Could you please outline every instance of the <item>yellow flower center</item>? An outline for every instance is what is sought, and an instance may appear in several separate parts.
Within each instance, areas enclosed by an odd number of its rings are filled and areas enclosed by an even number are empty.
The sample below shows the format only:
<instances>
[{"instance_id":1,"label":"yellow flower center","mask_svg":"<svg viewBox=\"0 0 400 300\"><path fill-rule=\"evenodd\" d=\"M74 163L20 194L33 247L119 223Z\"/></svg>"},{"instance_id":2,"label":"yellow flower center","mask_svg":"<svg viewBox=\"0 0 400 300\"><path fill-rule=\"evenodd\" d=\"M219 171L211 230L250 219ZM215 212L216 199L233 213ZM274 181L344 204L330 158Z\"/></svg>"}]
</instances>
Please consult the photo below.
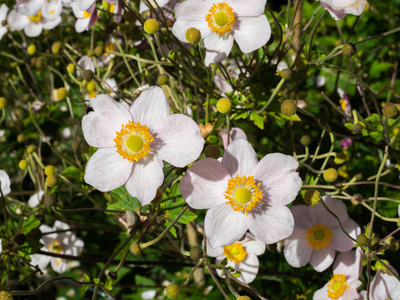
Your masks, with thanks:
<instances>
[{"instance_id":1,"label":"yellow flower center","mask_svg":"<svg viewBox=\"0 0 400 300\"><path fill-rule=\"evenodd\" d=\"M114 51L116 46L114 43L110 42L108 42L107 44L106 42L105 48L104 46L105 51L103 55L110 55L106 52L109 51Z\"/></svg>"},{"instance_id":2,"label":"yellow flower center","mask_svg":"<svg viewBox=\"0 0 400 300\"><path fill-rule=\"evenodd\" d=\"M147 156L149 151L151 153L150 145L153 140L153 136L151 135L146 125L142 125L138 122L129 121L126 125L122 125L122 128L120 132L117 132L117 136L114 140L118 153L124 158L131 162L137 161L142 158Z\"/></svg>"},{"instance_id":3,"label":"yellow flower center","mask_svg":"<svg viewBox=\"0 0 400 300\"><path fill-rule=\"evenodd\" d=\"M253 210L253 208L258 204L256 203L261 202L262 196L263 191L259 188L260 184L255 181L253 176L245 176L239 177L239 174L235 178L231 178L228 182L228 187L224 195L228 201L226 203L231 205L233 210L238 211L245 211L247 216L248 212Z\"/></svg>"},{"instance_id":4,"label":"yellow flower center","mask_svg":"<svg viewBox=\"0 0 400 300\"><path fill-rule=\"evenodd\" d=\"M109 11L110 13L114 13L115 7L115 5L114 4L110 4Z\"/></svg>"},{"instance_id":5,"label":"yellow flower center","mask_svg":"<svg viewBox=\"0 0 400 300\"><path fill-rule=\"evenodd\" d=\"M37 15L32 16L28 16L28 19L32 22L37 22L41 20L41 11L39 11Z\"/></svg>"},{"instance_id":6,"label":"yellow flower center","mask_svg":"<svg viewBox=\"0 0 400 300\"><path fill-rule=\"evenodd\" d=\"M227 3L223 2L218 2L217 4L213 4L205 18L208 23L208 25L212 32L216 32L220 37L227 33L229 34L232 30L232 27L236 24L235 15L233 10Z\"/></svg>"},{"instance_id":7,"label":"yellow flower center","mask_svg":"<svg viewBox=\"0 0 400 300\"><path fill-rule=\"evenodd\" d=\"M84 18L85 19L91 16L92 14L86 11L83 12Z\"/></svg>"},{"instance_id":8,"label":"yellow flower center","mask_svg":"<svg viewBox=\"0 0 400 300\"><path fill-rule=\"evenodd\" d=\"M308 229L306 233L306 237L307 241L311 248L318 250L320 250L326 248L329 244L333 235L332 230L325 225L315 224Z\"/></svg>"},{"instance_id":9,"label":"yellow flower center","mask_svg":"<svg viewBox=\"0 0 400 300\"><path fill-rule=\"evenodd\" d=\"M92 98L96 96L96 91L92 90L93 91L89 91L88 94L89 98Z\"/></svg>"},{"instance_id":10,"label":"yellow flower center","mask_svg":"<svg viewBox=\"0 0 400 300\"><path fill-rule=\"evenodd\" d=\"M55 239L49 244L48 248L50 252L59 253L61 253L62 247L62 246L58 240Z\"/></svg>"},{"instance_id":11,"label":"yellow flower center","mask_svg":"<svg viewBox=\"0 0 400 300\"><path fill-rule=\"evenodd\" d=\"M238 263L244 260L244 259L247 255L247 253L244 249L242 245L240 243L236 242L236 243L226 246L223 247L224 251L223 253L227 258L229 260L233 261L234 263Z\"/></svg>"},{"instance_id":12,"label":"yellow flower center","mask_svg":"<svg viewBox=\"0 0 400 300\"><path fill-rule=\"evenodd\" d=\"M349 287L345 275L341 274L334 274L328 284L327 294L330 299L336 299L342 296L345 291L350 288Z\"/></svg>"}]
</instances>

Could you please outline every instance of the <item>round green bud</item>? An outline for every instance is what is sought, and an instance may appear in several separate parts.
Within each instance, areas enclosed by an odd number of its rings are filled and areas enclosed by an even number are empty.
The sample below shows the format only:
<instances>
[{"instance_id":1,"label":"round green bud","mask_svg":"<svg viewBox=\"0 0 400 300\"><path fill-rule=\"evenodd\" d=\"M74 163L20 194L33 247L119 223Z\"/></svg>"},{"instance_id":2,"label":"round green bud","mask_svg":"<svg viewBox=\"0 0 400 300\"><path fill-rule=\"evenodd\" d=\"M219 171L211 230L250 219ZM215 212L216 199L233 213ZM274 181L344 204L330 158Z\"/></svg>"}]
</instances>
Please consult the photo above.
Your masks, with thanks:
<instances>
[{"instance_id":1,"label":"round green bud","mask_svg":"<svg viewBox=\"0 0 400 300\"><path fill-rule=\"evenodd\" d=\"M241 296L236 299L238 300L250 300L252 299L248 296Z\"/></svg>"},{"instance_id":2,"label":"round green bud","mask_svg":"<svg viewBox=\"0 0 400 300\"><path fill-rule=\"evenodd\" d=\"M45 207L51 207L55 206L55 205L58 201L58 197L56 193L51 193L53 194L46 194L45 197L44 201Z\"/></svg>"},{"instance_id":3,"label":"round green bud","mask_svg":"<svg viewBox=\"0 0 400 300\"><path fill-rule=\"evenodd\" d=\"M160 74L157 79L157 84L159 85L163 85L168 83L169 81L169 75L167 74Z\"/></svg>"},{"instance_id":4,"label":"round green bud","mask_svg":"<svg viewBox=\"0 0 400 300\"><path fill-rule=\"evenodd\" d=\"M336 153L335 156L334 162L339 165L344 163L344 161L345 163L347 158L345 153L343 152L338 152L340 153Z\"/></svg>"},{"instance_id":5,"label":"round green bud","mask_svg":"<svg viewBox=\"0 0 400 300\"><path fill-rule=\"evenodd\" d=\"M288 99L284 101L283 101L281 105L281 111L284 115L289 117L294 115L296 112L297 106L295 101Z\"/></svg>"},{"instance_id":6,"label":"round green bud","mask_svg":"<svg viewBox=\"0 0 400 300\"><path fill-rule=\"evenodd\" d=\"M133 241L130 246L130 251L132 254L136 256L140 256L142 253L142 249L139 242L137 241Z\"/></svg>"},{"instance_id":7,"label":"round green bud","mask_svg":"<svg viewBox=\"0 0 400 300\"><path fill-rule=\"evenodd\" d=\"M311 141L311 140L310 136L306 135L305 135L301 137L300 142L304 147L306 147L310 145Z\"/></svg>"},{"instance_id":8,"label":"round green bud","mask_svg":"<svg viewBox=\"0 0 400 300\"><path fill-rule=\"evenodd\" d=\"M118 275L117 272L113 271L109 271L111 272L108 272L107 276L109 277L111 281L114 281L118 279Z\"/></svg>"},{"instance_id":9,"label":"round green bud","mask_svg":"<svg viewBox=\"0 0 400 300\"><path fill-rule=\"evenodd\" d=\"M149 19L145 21L144 26L144 31L148 34L155 34L159 29L159 22L155 19Z\"/></svg>"},{"instance_id":10,"label":"round green bud","mask_svg":"<svg viewBox=\"0 0 400 300\"><path fill-rule=\"evenodd\" d=\"M88 92L95 91L96 87L96 85L94 81L89 81L88 83L87 81L86 88L86 89Z\"/></svg>"},{"instance_id":11,"label":"round green bud","mask_svg":"<svg viewBox=\"0 0 400 300\"><path fill-rule=\"evenodd\" d=\"M13 298L11 294L9 292L5 291L1 291L0 294L0 300L13 300Z\"/></svg>"},{"instance_id":12,"label":"round green bud","mask_svg":"<svg viewBox=\"0 0 400 300\"><path fill-rule=\"evenodd\" d=\"M53 165L49 165L47 166L46 166L44 171L46 176L48 176L54 173L55 171L55 167Z\"/></svg>"},{"instance_id":13,"label":"round green bud","mask_svg":"<svg viewBox=\"0 0 400 300\"><path fill-rule=\"evenodd\" d=\"M6 107L7 101L4 97L0 97L0 109L4 109Z\"/></svg>"},{"instance_id":14,"label":"round green bud","mask_svg":"<svg viewBox=\"0 0 400 300\"><path fill-rule=\"evenodd\" d=\"M188 43L193 44L197 44L201 39L201 33L197 28L193 27L192 27L186 30L185 37Z\"/></svg>"},{"instance_id":15,"label":"round green bud","mask_svg":"<svg viewBox=\"0 0 400 300\"><path fill-rule=\"evenodd\" d=\"M67 72L72 74L73 73L75 72L75 65L72 63L71 63L67 65Z\"/></svg>"},{"instance_id":16,"label":"round green bud","mask_svg":"<svg viewBox=\"0 0 400 300\"><path fill-rule=\"evenodd\" d=\"M221 158L221 152L218 146L214 145L209 145L205 148L204 153L207 158L211 158L218 159L220 156Z\"/></svg>"},{"instance_id":17,"label":"round green bud","mask_svg":"<svg viewBox=\"0 0 400 300\"><path fill-rule=\"evenodd\" d=\"M17 138L18 143L22 143L25 139L25 135L21 133L21 134L18 135Z\"/></svg>"},{"instance_id":18,"label":"round green bud","mask_svg":"<svg viewBox=\"0 0 400 300\"><path fill-rule=\"evenodd\" d=\"M356 52L356 48L354 44L350 43L345 43L342 48L342 52L344 56L349 57L353 56Z\"/></svg>"},{"instance_id":19,"label":"round green bud","mask_svg":"<svg viewBox=\"0 0 400 300\"><path fill-rule=\"evenodd\" d=\"M180 294L180 289L178 285L174 283L171 283L166 287L165 292L169 300L170 299L176 299Z\"/></svg>"},{"instance_id":20,"label":"round green bud","mask_svg":"<svg viewBox=\"0 0 400 300\"><path fill-rule=\"evenodd\" d=\"M307 60L304 55L298 55L295 60L295 66L298 71L304 70L307 66L308 63Z\"/></svg>"},{"instance_id":21,"label":"round green bud","mask_svg":"<svg viewBox=\"0 0 400 300\"><path fill-rule=\"evenodd\" d=\"M36 46L34 44L30 44L27 49L28 54L30 55L34 55L36 51Z\"/></svg>"},{"instance_id":22,"label":"round green bud","mask_svg":"<svg viewBox=\"0 0 400 300\"><path fill-rule=\"evenodd\" d=\"M58 179L57 175L53 173L53 174L50 175L46 177L46 182L47 186L51 187L55 187L58 183Z\"/></svg>"},{"instance_id":23,"label":"round green bud","mask_svg":"<svg viewBox=\"0 0 400 300\"><path fill-rule=\"evenodd\" d=\"M399 111L396 105L392 103L386 103L382 111L382 113L386 118L390 119L394 119L398 117L399 115Z\"/></svg>"},{"instance_id":24,"label":"round green bud","mask_svg":"<svg viewBox=\"0 0 400 300\"><path fill-rule=\"evenodd\" d=\"M8 24L6 19L2 21L1 24L3 27L6 27L7 25Z\"/></svg>"},{"instance_id":25,"label":"round green bud","mask_svg":"<svg viewBox=\"0 0 400 300\"><path fill-rule=\"evenodd\" d=\"M321 199L321 196L319 192L315 189L311 189L307 190L304 196L304 199L307 204L311 206L314 205L318 204Z\"/></svg>"},{"instance_id":26,"label":"round green bud","mask_svg":"<svg viewBox=\"0 0 400 300\"><path fill-rule=\"evenodd\" d=\"M156 194L155 198L151 201L151 204L156 205L158 205L163 199L163 191L159 188L157 188Z\"/></svg>"},{"instance_id":27,"label":"round green bud","mask_svg":"<svg viewBox=\"0 0 400 300\"><path fill-rule=\"evenodd\" d=\"M68 92L66 88L64 87L60 87L62 88L57 89L57 96L59 100L63 100L66 99L66 98L68 94Z\"/></svg>"},{"instance_id":28,"label":"round green bud","mask_svg":"<svg viewBox=\"0 0 400 300\"><path fill-rule=\"evenodd\" d=\"M356 238L356 243L360 246L362 247L367 245L368 243L368 238L364 235L366 234L359 234Z\"/></svg>"},{"instance_id":29,"label":"round green bud","mask_svg":"<svg viewBox=\"0 0 400 300\"><path fill-rule=\"evenodd\" d=\"M104 51L104 47L101 45L97 46L94 50L94 52L97 57L101 57L102 56Z\"/></svg>"},{"instance_id":30,"label":"round green bud","mask_svg":"<svg viewBox=\"0 0 400 300\"><path fill-rule=\"evenodd\" d=\"M289 69L284 69L280 71L279 74L281 78L287 80L291 79L292 75L292 71Z\"/></svg>"},{"instance_id":31,"label":"round green bud","mask_svg":"<svg viewBox=\"0 0 400 300\"><path fill-rule=\"evenodd\" d=\"M23 160L19 161L19 167L21 170L25 170L28 166L28 162L26 160Z\"/></svg>"},{"instance_id":32,"label":"round green bud","mask_svg":"<svg viewBox=\"0 0 400 300\"><path fill-rule=\"evenodd\" d=\"M38 228L33 228L27 235L27 239L31 241L39 241L41 239L42 235L42 233L40 229Z\"/></svg>"},{"instance_id":33,"label":"round green bud","mask_svg":"<svg viewBox=\"0 0 400 300\"><path fill-rule=\"evenodd\" d=\"M34 145L30 145L27 147L27 151L29 154L34 152L36 150L36 146Z\"/></svg>"},{"instance_id":34,"label":"round green bud","mask_svg":"<svg viewBox=\"0 0 400 300\"><path fill-rule=\"evenodd\" d=\"M362 124L357 123L357 124L352 125L351 130L353 133L357 134L361 132L362 130L363 128L364 130L364 126L360 125Z\"/></svg>"},{"instance_id":35,"label":"round green bud","mask_svg":"<svg viewBox=\"0 0 400 300\"><path fill-rule=\"evenodd\" d=\"M84 80L88 81L92 80L94 75L92 71L90 70L85 70L84 72L83 70L82 76Z\"/></svg>"},{"instance_id":36,"label":"round green bud","mask_svg":"<svg viewBox=\"0 0 400 300\"><path fill-rule=\"evenodd\" d=\"M194 248L190 249L190 258L195 261L199 260L203 255L203 252L201 248L199 247L192 247Z\"/></svg>"},{"instance_id":37,"label":"round green bud","mask_svg":"<svg viewBox=\"0 0 400 300\"><path fill-rule=\"evenodd\" d=\"M92 57L96 54L95 53L93 49L89 49L87 52L87 56Z\"/></svg>"},{"instance_id":38,"label":"round green bud","mask_svg":"<svg viewBox=\"0 0 400 300\"><path fill-rule=\"evenodd\" d=\"M217 102L216 107L217 105L217 110L221 113L225 114L231 111L232 104L230 100L231 99L225 98L220 98Z\"/></svg>"},{"instance_id":39,"label":"round green bud","mask_svg":"<svg viewBox=\"0 0 400 300\"><path fill-rule=\"evenodd\" d=\"M323 176L325 180L325 181L329 182L333 182L337 179L338 175L338 174L337 170L333 168L330 168L324 171Z\"/></svg>"},{"instance_id":40,"label":"round green bud","mask_svg":"<svg viewBox=\"0 0 400 300\"><path fill-rule=\"evenodd\" d=\"M132 11L129 11L124 14L125 19L129 24L133 24L137 21L137 17L136 16Z\"/></svg>"},{"instance_id":41,"label":"round green bud","mask_svg":"<svg viewBox=\"0 0 400 300\"><path fill-rule=\"evenodd\" d=\"M14 238L14 242L18 245L22 245L26 242L26 238L25 234L21 233L19 234L17 234Z\"/></svg>"},{"instance_id":42,"label":"round green bud","mask_svg":"<svg viewBox=\"0 0 400 300\"><path fill-rule=\"evenodd\" d=\"M55 42L52 46L52 48L51 49L53 54L58 54L60 51L62 45L61 42Z\"/></svg>"},{"instance_id":43,"label":"round green bud","mask_svg":"<svg viewBox=\"0 0 400 300\"><path fill-rule=\"evenodd\" d=\"M35 64L36 68L41 69L43 67L44 63L43 59L40 57L36 60Z\"/></svg>"}]
</instances>

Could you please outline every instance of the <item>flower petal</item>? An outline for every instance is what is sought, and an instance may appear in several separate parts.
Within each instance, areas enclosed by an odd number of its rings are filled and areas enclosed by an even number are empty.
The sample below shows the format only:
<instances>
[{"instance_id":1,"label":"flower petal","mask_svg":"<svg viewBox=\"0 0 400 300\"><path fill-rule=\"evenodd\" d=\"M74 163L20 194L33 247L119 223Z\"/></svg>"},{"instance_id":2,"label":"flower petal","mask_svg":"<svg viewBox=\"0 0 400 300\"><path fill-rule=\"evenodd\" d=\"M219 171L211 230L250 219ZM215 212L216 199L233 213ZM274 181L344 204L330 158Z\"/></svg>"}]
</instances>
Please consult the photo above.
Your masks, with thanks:
<instances>
[{"instance_id":1,"label":"flower petal","mask_svg":"<svg viewBox=\"0 0 400 300\"><path fill-rule=\"evenodd\" d=\"M248 141L244 139L235 139L227 148L223 156L222 162L232 177L235 177L237 173L240 176L250 176L254 175L254 171L256 167L258 162L256 154L254 150Z\"/></svg>"},{"instance_id":2,"label":"flower petal","mask_svg":"<svg viewBox=\"0 0 400 300\"><path fill-rule=\"evenodd\" d=\"M214 257L223 256L225 257L223 253L224 253L224 251L223 247L212 248L209 243L208 238L207 241L207 245L206 249L207 253L207 256ZM203 240L203 244L204 246L204 242Z\"/></svg>"},{"instance_id":3,"label":"flower petal","mask_svg":"<svg viewBox=\"0 0 400 300\"><path fill-rule=\"evenodd\" d=\"M10 193L11 191L11 187L10 189L11 184L10 179L8 175L5 171L1 170L0 171L0 177L1 191L3 195L4 196Z\"/></svg>"},{"instance_id":4,"label":"flower petal","mask_svg":"<svg viewBox=\"0 0 400 300\"><path fill-rule=\"evenodd\" d=\"M256 255L261 255L265 252L266 248L266 244L264 243L260 240L254 237L251 233L248 232L244 235L246 236L244 240L240 242L246 249L247 252L250 252L255 254Z\"/></svg>"},{"instance_id":5,"label":"flower petal","mask_svg":"<svg viewBox=\"0 0 400 300\"><path fill-rule=\"evenodd\" d=\"M250 231L254 236L267 244L275 243L286 238L292 234L294 226L294 219L292 214L289 209L285 206L281 206L269 205L264 203L260 203L260 205L256 206L254 210L249 213L246 219L248 226Z\"/></svg>"},{"instance_id":6,"label":"flower petal","mask_svg":"<svg viewBox=\"0 0 400 300\"><path fill-rule=\"evenodd\" d=\"M293 215L295 223L295 227L297 228L301 228L307 230L312 226L315 224L312 219L312 214L310 214L310 207L306 205L295 205L290 207L290 209Z\"/></svg>"},{"instance_id":7,"label":"flower petal","mask_svg":"<svg viewBox=\"0 0 400 300\"><path fill-rule=\"evenodd\" d=\"M284 254L285 258L290 265L294 267L301 267L305 265L309 262L312 252L312 248L308 244L306 238L306 229L299 229L295 228L291 236L284 240L284 245L285 243Z\"/></svg>"},{"instance_id":8,"label":"flower petal","mask_svg":"<svg viewBox=\"0 0 400 300\"><path fill-rule=\"evenodd\" d=\"M114 99L107 95L98 95L90 100L92 106L94 110L82 118L82 128L84 136L88 144L93 147L115 147L115 143L114 141L117 132L121 131L123 124L127 124L129 120L132 120L132 117L127 109L122 104L115 101Z\"/></svg>"},{"instance_id":9,"label":"flower petal","mask_svg":"<svg viewBox=\"0 0 400 300\"><path fill-rule=\"evenodd\" d=\"M38 191L38 192L32 195L28 201L28 206L32 208L38 206L41 200L45 193L44 191Z\"/></svg>"},{"instance_id":10,"label":"flower petal","mask_svg":"<svg viewBox=\"0 0 400 300\"><path fill-rule=\"evenodd\" d=\"M204 140L201 135L199 126L189 117L182 114L176 114L174 115L167 116L161 120L155 130L154 142L151 144L151 148L155 150L157 156L163 160L166 161L174 166L182 168L191 163L199 157L203 148Z\"/></svg>"},{"instance_id":11,"label":"flower petal","mask_svg":"<svg viewBox=\"0 0 400 300\"><path fill-rule=\"evenodd\" d=\"M317 272L321 272L327 269L333 262L335 255L335 251L331 246L330 248L329 246L324 249L318 250L314 250L312 254L310 259L310 263L314 268Z\"/></svg>"},{"instance_id":12,"label":"flower petal","mask_svg":"<svg viewBox=\"0 0 400 300\"><path fill-rule=\"evenodd\" d=\"M223 204L216 207L212 208L208 210L204 222L205 234L209 241L211 247L214 248L222 246L229 245L239 240L246 231L247 229L246 218L244 214L239 212L233 211L231 207L227 204Z\"/></svg>"},{"instance_id":13,"label":"flower petal","mask_svg":"<svg viewBox=\"0 0 400 300\"><path fill-rule=\"evenodd\" d=\"M224 194L226 190L230 176L224 165L215 159L209 158L205 158L195 163L193 166L189 167L186 173L183 177L179 186L181 194L190 207L197 209L205 209L212 208L225 203L226 201Z\"/></svg>"},{"instance_id":14,"label":"flower petal","mask_svg":"<svg viewBox=\"0 0 400 300\"><path fill-rule=\"evenodd\" d=\"M79 0L79 9L83 11L85 11L89 9L95 1L96 0Z\"/></svg>"},{"instance_id":15,"label":"flower petal","mask_svg":"<svg viewBox=\"0 0 400 300\"><path fill-rule=\"evenodd\" d=\"M361 274L362 266L362 261L363 251L359 248L355 249L357 250L340 253L337 257L333 266L333 274L342 274L346 275L347 280L352 281L357 281Z\"/></svg>"},{"instance_id":16,"label":"flower petal","mask_svg":"<svg viewBox=\"0 0 400 300\"><path fill-rule=\"evenodd\" d=\"M238 44L241 51L245 53L249 53L262 47L267 43L271 36L271 28L269 23L265 15L263 15L256 17L238 17L237 22L238 29L235 30L234 35L234 39Z\"/></svg>"},{"instance_id":17,"label":"flower petal","mask_svg":"<svg viewBox=\"0 0 400 300\"><path fill-rule=\"evenodd\" d=\"M141 205L146 205L150 203L154 198L156 194L157 188L160 187L163 182L164 178L163 169L163 161L156 156L149 157L146 161L139 163L135 163L132 174L125 185L127 190L131 196L136 197L141 203Z\"/></svg>"},{"instance_id":18,"label":"flower petal","mask_svg":"<svg viewBox=\"0 0 400 300\"><path fill-rule=\"evenodd\" d=\"M341 229L339 225L335 226L337 227L331 227L333 235L331 242L332 247L337 251L346 252L350 250L354 247L354 243ZM361 233L360 227L352 220L349 218L346 222L342 223L342 225L345 231L351 236L355 239L357 235Z\"/></svg>"},{"instance_id":19,"label":"flower petal","mask_svg":"<svg viewBox=\"0 0 400 300\"><path fill-rule=\"evenodd\" d=\"M244 260L236 264L235 269L236 270L240 270L242 271L239 277L237 278L242 282L247 283L251 283L256 278L259 268L259 261L256 255L252 253L248 253Z\"/></svg>"},{"instance_id":20,"label":"flower petal","mask_svg":"<svg viewBox=\"0 0 400 300\"><path fill-rule=\"evenodd\" d=\"M296 171L298 167L298 162L291 156L278 153L272 153L274 154L269 154L262 158L255 169L255 176L256 180L261 181L261 188L264 192L264 200L271 204L276 204L285 205L293 201L297 195L302 185L302 181Z\"/></svg>"},{"instance_id":21,"label":"flower petal","mask_svg":"<svg viewBox=\"0 0 400 300\"><path fill-rule=\"evenodd\" d=\"M251 17L258 16L264 14L265 7L266 3L266 0L233 0L228 4L232 7L233 11L241 17L246 16Z\"/></svg>"},{"instance_id":22,"label":"flower petal","mask_svg":"<svg viewBox=\"0 0 400 300\"><path fill-rule=\"evenodd\" d=\"M98 149L94 155L89 160L87 164L84 178L85 182L93 186L97 189L103 192L113 190L125 184L132 172L133 165L134 164L123 158L119 153L117 153L115 148L106 148L102 149Z\"/></svg>"},{"instance_id":23,"label":"flower petal","mask_svg":"<svg viewBox=\"0 0 400 300\"><path fill-rule=\"evenodd\" d=\"M208 66L212 63L217 63L223 61L229 54L232 48L234 39L232 35L221 37L216 33L212 33L204 38L204 45L206 50L205 65Z\"/></svg>"},{"instance_id":24,"label":"flower petal","mask_svg":"<svg viewBox=\"0 0 400 300\"><path fill-rule=\"evenodd\" d=\"M24 31L27 36L30 37L36 37L40 35L43 30L43 27L41 23L37 22L30 22L24 27Z\"/></svg>"}]
</instances>

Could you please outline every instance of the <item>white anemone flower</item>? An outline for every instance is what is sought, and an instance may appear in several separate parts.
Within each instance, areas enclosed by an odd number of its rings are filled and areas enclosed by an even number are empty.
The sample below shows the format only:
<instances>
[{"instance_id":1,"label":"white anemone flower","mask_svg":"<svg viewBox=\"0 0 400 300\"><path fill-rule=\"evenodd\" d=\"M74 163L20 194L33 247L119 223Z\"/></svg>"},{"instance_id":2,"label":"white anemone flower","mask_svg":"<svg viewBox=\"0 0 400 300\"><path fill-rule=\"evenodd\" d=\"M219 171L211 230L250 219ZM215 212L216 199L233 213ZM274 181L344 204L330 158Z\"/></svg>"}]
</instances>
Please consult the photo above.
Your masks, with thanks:
<instances>
[{"instance_id":1,"label":"white anemone flower","mask_svg":"<svg viewBox=\"0 0 400 300\"><path fill-rule=\"evenodd\" d=\"M152 0L142 0L141 2L140 0L139 13L142 13L149 10L148 4L152 6L154 8L159 8L163 7L168 4L169 1L170 3L170 0L160 0L156 1Z\"/></svg>"},{"instance_id":2,"label":"white anemone flower","mask_svg":"<svg viewBox=\"0 0 400 300\"><path fill-rule=\"evenodd\" d=\"M230 245L213 249L208 242L207 255L212 257L216 257L216 264L220 264L226 257L227 261L227 267L232 267L236 271L241 270L241 274L237 279L245 283L251 283L256 277L259 267L259 261L257 257L265 252L266 244L256 238L251 233L246 233L245 237L242 241L238 241ZM222 275L222 270L217 269L217 272L220 277L226 277Z\"/></svg>"},{"instance_id":3,"label":"white anemone flower","mask_svg":"<svg viewBox=\"0 0 400 300\"><path fill-rule=\"evenodd\" d=\"M176 21L173 26L172 30L175 36L181 41L187 43L185 35L187 30L192 27L196 28L201 32L201 36L204 40L204 45L206 50L205 65L209 66L212 63L218 63L225 59L229 54L235 40L243 53L249 53L265 45L270 38L271 34L271 30L270 25L264 13L266 0L227 0L223 1L217 0L187 0L176 7Z\"/></svg>"},{"instance_id":4,"label":"white anemone flower","mask_svg":"<svg viewBox=\"0 0 400 300\"><path fill-rule=\"evenodd\" d=\"M45 193L44 191L38 191L38 192L32 195L28 201L28 206L32 208L33 208L39 205L40 202Z\"/></svg>"},{"instance_id":5,"label":"white anemone flower","mask_svg":"<svg viewBox=\"0 0 400 300\"><path fill-rule=\"evenodd\" d=\"M0 171L0 181L1 191L3 195L4 196L10 193L11 191L11 187L10 189L11 184L10 179L8 175L5 171L1 170Z\"/></svg>"},{"instance_id":6,"label":"white anemone flower","mask_svg":"<svg viewBox=\"0 0 400 300\"><path fill-rule=\"evenodd\" d=\"M9 10L7 6L4 4L3 3L0 7L0 41L2 38L6 33L7 31L7 25L5 26L2 25L3 21L5 21L7 17L8 10Z\"/></svg>"},{"instance_id":7,"label":"white anemone flower","mask_svg":"<svg viewBox=\"0 0 400 300\"><path fill-rule=\"evenodd\" d=\"M191 163L198 158L203 148L204 140L201 136L199 127L192 119L185 115L179 114L170 115L169 105L163 90L158 87L150 87L139 96L128 109L123 105L107 95L99 95L89 101L94 110L82 118L82 126L84 137L89 145L98 149L88 162L86 168L85 181L101 191L110 191L124 185L129 193L140 201L142 205L147 205L154 199L157 189L162 183L164 179L163 168L163 160L176 167L182 168Z\"/></svg>"},{"instance_id":8,"label":"white anemone flower","mask_svg":"<svg viewBox=\"0 0 400 300\"><path fill-rule=\"evenodd\" d=\"M83 250L84 242L75 236L75 234L71 233L70 228L67 224L57 220L52 228L46 225L42 225L39 227L43 234L41 241L45 246L41 250L43 251L67 255L77 256ZM39 254L34 254L30 256L32 265L38 265L41 270L45 270L45 269L50 262L54 271L58 273L63 273L67 268L67 262L64 258L55 257ZM53 232L55 233L45 234L54 231L64 231L59 233Z\"/></svg>"},{"instance_id":9,"label":"white anemone flower","mask_svg":"<svg viewBox=\"0 0 400 300\"><path fill-rule=\"evenodd\" d=\"M268 244L275 243L287 237L292 233L294 225L293 215L286 206L294 200L302 186L302 181L296 171L298 163L293 157L278 153L268 154L259 161L253 148L245 139L237 138L226 149L221 161L211 158L202 159L191 166L181 180L180 189L182 195L190 207L197 209L208 209L204 223L205 232L210 244L214 248L231 244L239 240L248 229L255 237Z\"/></svg>"},{"instance_id":10,"label":"white anemone flower","mask_svg":"<svg viewBox=\"0 0 400 300\"><path fill-rule=\"evenodd\" d=\"M386 274L379 270L376 274L371 284L369 298L367 298L367 291L361 291L360 294L359 300L374 300L391 299L395 300L400 299L400 281L394 276Z\"/></svg>"},{"instance_id":11,"label":"white anemone flower","mask_svg":"<svg viewBox=\"0 0 400 300\"><path fill-rule=\"evenodd\" d=\"M357 16L361 15L365 7L369 3L365 0L320 0L321 6L325 8L330 14L334 20L339 20L344 18L348 14L352 14Z\"/></svg>"},{"instance_id":12,"label":"white anemone flower","mask_svg":"<svg viewBox=\"0 0 400 300\"><path fill-rule=\"evenodd\" d=\"M96 22L97 18L97 12L95 4L91 6L86 10L82 10L79 8L79 4L76 2L71 2L71 7L75 16L77 20L75 24L75 28L78 33L89 30L90 27Z\"/></svg>"}]
</instances>

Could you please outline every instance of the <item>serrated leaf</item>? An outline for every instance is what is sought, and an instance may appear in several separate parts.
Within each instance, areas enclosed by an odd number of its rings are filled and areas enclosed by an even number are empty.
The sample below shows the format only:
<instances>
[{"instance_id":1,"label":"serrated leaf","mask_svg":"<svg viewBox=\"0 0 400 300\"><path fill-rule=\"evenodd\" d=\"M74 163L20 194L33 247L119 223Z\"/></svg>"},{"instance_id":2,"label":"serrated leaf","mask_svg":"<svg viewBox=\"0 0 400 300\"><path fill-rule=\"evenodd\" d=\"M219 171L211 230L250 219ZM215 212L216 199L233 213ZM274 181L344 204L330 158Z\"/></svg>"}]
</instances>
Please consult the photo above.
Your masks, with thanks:
<instances>
[{"instance_id":1,"label":"serrated leaf","mask_svg":"<svg viewBox=\"0 0 400 300\"><path fill-rule=\"evenodd\" d=\"M112 199L116 202L114 203L108 204L107 208L111 210L135 210L140 209L140 203L138 199L134 197L131 196L127 191L125 187L126 186L121 186L121 187L110 192Z\"/></svg>"},{"instance_id":2,"label":"serrated leaf","mask_svg":"<svg viewBox=\"0 0 400 300\"><path fill-rule=\"evenodd\" d=\"M186 224L192 221L197 218L197 214L194 213L190 211L187 211L179 218L178 223L182 224ZM182 208L177 208L169 211L169 213L168 213L170 218L175 220L181 212L182 210Z\"/></svg>"},{"instance_id":3,"label":"serrated leaf","mask_svg":"<svg viewBox=\"0 0 400 300\"><path fill-rule=\"evenodd\" d=\"M252 120L257 127L263 130L264 128L264 117L254 112L250 114L250 120Z\"/></svg>"}]
</instances>

